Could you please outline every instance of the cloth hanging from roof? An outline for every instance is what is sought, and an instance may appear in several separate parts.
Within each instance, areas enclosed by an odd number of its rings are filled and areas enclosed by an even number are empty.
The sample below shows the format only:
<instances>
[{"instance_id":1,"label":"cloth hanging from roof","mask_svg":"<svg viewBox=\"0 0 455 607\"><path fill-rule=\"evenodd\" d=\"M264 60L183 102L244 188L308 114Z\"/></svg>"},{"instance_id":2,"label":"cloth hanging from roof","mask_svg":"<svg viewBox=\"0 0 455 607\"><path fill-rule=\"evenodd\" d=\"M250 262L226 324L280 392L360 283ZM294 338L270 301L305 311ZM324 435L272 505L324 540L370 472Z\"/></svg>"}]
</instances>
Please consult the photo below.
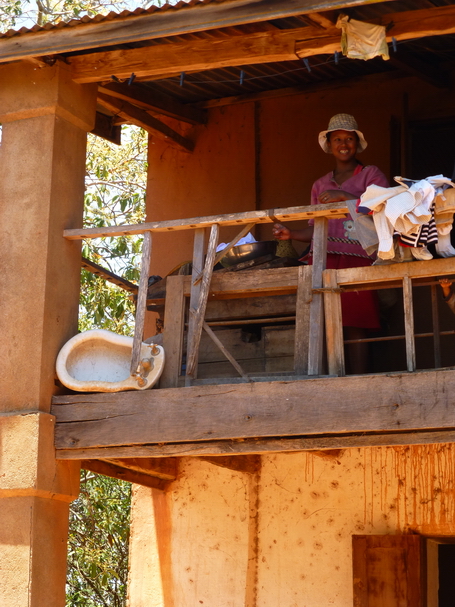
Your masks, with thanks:
<instances>
[{"instance_id":1,"label":"cloth hanging from roof","mask_svg":"<svg viewBox=\"0 0 455 607\"><path fill-rule=\"evenodd\" d=\"M367 60L380 56L385 60L389 60L389 52L386 37L386 30L385 26L377 25L363 22L351 19L346 15L339 15L336 26L342 30L341 43L342 53L349 58Z\"/></svg>"}]
</instances>

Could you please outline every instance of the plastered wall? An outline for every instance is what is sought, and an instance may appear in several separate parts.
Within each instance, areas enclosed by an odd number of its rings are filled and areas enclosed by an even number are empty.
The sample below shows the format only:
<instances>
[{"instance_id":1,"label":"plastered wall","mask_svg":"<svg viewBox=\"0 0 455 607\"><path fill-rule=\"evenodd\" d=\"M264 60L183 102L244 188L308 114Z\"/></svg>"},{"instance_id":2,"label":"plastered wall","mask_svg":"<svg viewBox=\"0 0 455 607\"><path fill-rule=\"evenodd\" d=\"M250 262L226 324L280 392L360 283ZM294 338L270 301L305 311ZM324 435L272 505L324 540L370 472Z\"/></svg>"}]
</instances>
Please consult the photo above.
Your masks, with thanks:
<instances>
[{"instance_id":1,"label":"plastered wall","mask_svg":"<svg viewBox=\"0 0 455 607\"><path fill-rule=\"evenodd\" d=\"M156 592L153 607L290 607L352 606L352 534L390 534L415 532L428 536L455 535L455 446L449 445L408 447L347 449L336 451L292 453L263 456L260 473L252 475L218 467L194 458L183 459L180 477L160 499L166 502L168 514L155 517L155 524L166 529L157 539L168 547L167 560L168 566L162 579L173 602ZM152 541L148 550L144 527L154 518L152 489L136 489L131 546L133 559L140 538L143 567L151 567L158 554ZM144 579L157 580L150 572L146 578L137 567L130 582L130 607L143 607Z\"/></svg>"},{"instance_id":2,"label":"plastered wall","mask_svg":"<svg viewBox=\"0 0 455 607\"><path fill-rule=\"evenodd\" d=\"M411 78L379 78L354 85L348 81L338 87L309 94L301 94L210 109L207 126L181 127L173 120L172 126L194 140L196 145L193 153L182 152L155 138L150 139L147 207L148 221L183 218L309 204L312 182L333 168L330 156L323 153L317 142L318 132L326 128L331 115L344 111L354 115L369 144L368 148L360 157L363 163L377 165L391 179L391 145L390 126L391 116L400 119L405 111L410 121L453 115L454 94L430 86ZM192 232L155 234L152 272L164 276L177 264L192 257ZM270 238L271 227L262 226L256 235L260 239ZM221 233L222 240L233 235L233 229Z\"/></svg>"}]
</instances>

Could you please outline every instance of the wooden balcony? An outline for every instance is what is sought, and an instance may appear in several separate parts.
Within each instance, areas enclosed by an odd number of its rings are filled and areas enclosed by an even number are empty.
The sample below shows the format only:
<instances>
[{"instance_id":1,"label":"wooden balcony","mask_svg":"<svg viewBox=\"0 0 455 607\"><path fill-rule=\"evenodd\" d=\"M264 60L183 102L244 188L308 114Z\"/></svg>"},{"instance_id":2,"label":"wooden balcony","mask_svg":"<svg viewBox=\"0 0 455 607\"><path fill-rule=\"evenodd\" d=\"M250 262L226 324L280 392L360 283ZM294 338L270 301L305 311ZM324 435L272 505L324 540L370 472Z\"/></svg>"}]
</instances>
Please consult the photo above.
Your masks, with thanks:
<instances>
[{"instance_id":1,"label":"wooden balcony","mask_svg":"<svg viewBox=\"0 0 455 607\"><path fill-rule=\"evenodd\" d=\"M187 455L218 456L376 445L393 445L452 442L455 438L455 409L451 389L455 381L455 368L441 368L440 339L436 298L437 278L455 274L454 258L337 270L324 270L327 217L342 215L347 209L340 204L267 211L116 228L115 234L184 229L195 229L193 275L167 277L163 336L167 361L159 387L149 391L109 394L80 394L54 397L52 413L56 416L56 450L59 459L118 460L125 458L160 458ZM366 375L346 376L340 295L343 290L398 288L402 294L403 335L387 337L405 344L404 368ZM213 274L218 225L244 225L243 234L256 222L288 221L315 217L314 265ZM265 366L248 369L245 362L236 360L248 344L224 345L221 331L214 330L213 304L245 298L245 302L277 297L283 306L268 307L258 320L271 333L286 333L286 347L282 346L280 365L262 349L260 357ZM414 321L413 286L427 285L431 290L433 330L422 335L433 340L434 369L417 370ZM213 353L217 348L232 366L232 373L212 373L198 378L198 361L203 330ZM136 334L142 339L141 318L145 312L149 257L142 258L144 271L139 288ZM66 237L73 238L101 235L93 230L67 230ZM212 229L204 266L203 233L206 226ZM103 235L113 233L114 229L103 229ZM186 353L186 375L182 364Z\"/></svg>"}]
</instances>

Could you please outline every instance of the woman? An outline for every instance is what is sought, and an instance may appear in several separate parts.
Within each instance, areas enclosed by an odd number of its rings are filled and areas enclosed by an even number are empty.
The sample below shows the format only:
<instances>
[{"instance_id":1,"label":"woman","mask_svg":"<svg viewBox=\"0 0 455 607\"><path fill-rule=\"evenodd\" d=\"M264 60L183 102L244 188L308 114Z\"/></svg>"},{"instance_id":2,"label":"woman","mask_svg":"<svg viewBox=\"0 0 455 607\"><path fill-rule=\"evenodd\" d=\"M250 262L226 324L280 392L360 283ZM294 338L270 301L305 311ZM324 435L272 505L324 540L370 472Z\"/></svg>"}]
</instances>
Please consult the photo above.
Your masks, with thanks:
<instances>
[{"instance_id":1,"label":"woman","mask_svg":"<svg viewBox=\"0 0 455 607\"><path fill-rule=\"evenodd\" d=\"M311 193L311 204L323 204L358 199L372 183L389 188L388 180L376 166L365 166L355 157L367 147L367 143L353 116L346 114L337 114L331 118L327 129L319 134L318 140L323 151L334 156L335 164L334 170L316 181L313 185ZM372 261L356 239L354 223L351 219L329 219L328 226L327 268L336 269L371 265ZM343 324L346 340L363 339L366 334L365 329L376 329L380 326L376 294L370 291L342 293L341 300ZM310 219L308 227L301 230L292 230L281 224L274 224L273 235L279 240L293 239L308 242L312 239L313 223ZM367 357L367 343L355 344L348 351L348 359L352 373L366 373Z\"/></svg>"}]
</instances>

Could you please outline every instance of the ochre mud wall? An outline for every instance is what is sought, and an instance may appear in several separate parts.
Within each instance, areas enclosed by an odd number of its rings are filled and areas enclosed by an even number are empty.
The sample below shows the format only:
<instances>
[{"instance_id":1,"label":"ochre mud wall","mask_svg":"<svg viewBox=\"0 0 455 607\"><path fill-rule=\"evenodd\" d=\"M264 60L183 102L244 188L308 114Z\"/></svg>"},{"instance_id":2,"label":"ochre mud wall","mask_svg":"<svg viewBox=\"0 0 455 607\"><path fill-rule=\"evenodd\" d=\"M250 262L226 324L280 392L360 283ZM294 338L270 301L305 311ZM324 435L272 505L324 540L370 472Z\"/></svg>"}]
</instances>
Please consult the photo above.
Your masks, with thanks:
<instances>
[{"instance_id":1,"label":"ochre mud wall","mask_svg":"<svg viewBox=\"0 0 455 607\"><path fill-rule=\"evenodd\" d=\"M165 494L145 488L136 488L133 512L133 527L131 543L132 573L130 583L130 600L133 607L198 607L202 605L221 607L311 607L330 606L351 607L353 603L352 558L352 535L419 533L425 536L455 536L455 445L431 445L410 447L353 449L262 456L261 470L255 475L222 468L194 458L182 459L181 476ZM150 570L161 554L162 577ZM158 585L146 595L147 578ZM153 596L154 600L148 603L140 597Z\"/></svg>"}]
</instances>

